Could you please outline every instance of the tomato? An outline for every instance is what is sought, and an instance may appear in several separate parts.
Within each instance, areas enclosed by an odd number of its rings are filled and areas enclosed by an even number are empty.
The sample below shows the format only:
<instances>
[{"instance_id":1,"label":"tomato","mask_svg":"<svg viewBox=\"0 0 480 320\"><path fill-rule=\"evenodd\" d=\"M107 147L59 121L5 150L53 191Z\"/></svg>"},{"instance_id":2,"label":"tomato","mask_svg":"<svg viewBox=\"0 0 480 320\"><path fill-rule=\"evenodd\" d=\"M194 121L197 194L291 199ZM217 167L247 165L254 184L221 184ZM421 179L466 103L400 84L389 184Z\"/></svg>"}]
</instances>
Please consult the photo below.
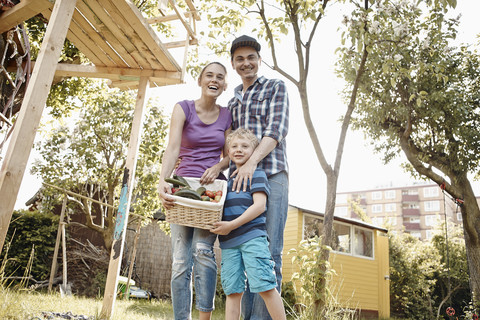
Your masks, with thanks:
<instances>
[{"instance_id":1,"label":"tomato","mask_svg":"<svg viewBox=\"0 0 480 320\"><path fill-rule=\"evenodd\" d=\"M220 190L215 192L215 196L220 196L220 198L223 194L224 193Z\"/></svg>"},{"instance_id":2,"label":"tomato","mask_svg":"<svg viewBox=\"0 0 480 320\"><path fill-rule=\"evenodd\" d=\"M177 188L173 188L172 186L171 191L173 195L176 191L180 190Z\"/></svg>"},{"instance_id":3,"label":"tomato","mask_svg":"<svg viewBox=\"0 0 480 320\"><path fill-rule=\"evenodd\" d=\"M211 198L208 196L205 195L201 196L202 201L211 201Z\"/></svg>"},{"instance_id":4,"label":"tomato","mask_svg":"<svg viewBox=\"0 0 480 320\"><path fill-rule=\"evenodd\" d=\"M206 195L209 197L213 199L215 198L215 194L211 191L210 190L206 190L205 192L205 196Z\"/></svg>"},{"instance_id":5,"label":"tomato","mask_svg":"<svg viewBox=\"0 0 480 320\"><path fill-rule=\"evenodd\" d=\"M216 195L214 199L214 201L219 202L221 201L222 196L220 195Z\"/></svg>"}]
</instances>

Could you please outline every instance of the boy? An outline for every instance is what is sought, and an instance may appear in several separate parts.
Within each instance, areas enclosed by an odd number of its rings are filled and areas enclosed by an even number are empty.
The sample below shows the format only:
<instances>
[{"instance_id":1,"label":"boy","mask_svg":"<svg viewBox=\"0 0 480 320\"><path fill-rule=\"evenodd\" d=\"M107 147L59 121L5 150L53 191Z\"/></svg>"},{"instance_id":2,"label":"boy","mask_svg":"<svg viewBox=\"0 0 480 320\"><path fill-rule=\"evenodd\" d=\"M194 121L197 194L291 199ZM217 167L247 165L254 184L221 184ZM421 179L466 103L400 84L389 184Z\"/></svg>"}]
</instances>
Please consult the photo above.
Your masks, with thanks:
<instances>
[{"instance_id":1,"label":"boy","mask_svg":"<svg viewBox=\"0 0 480 320\"><path fill-rule=\"evenodd\" d=\"M233 180L229 179L223 217L223 221L214 224L214 228L210 232L219 234L220 246L222 250L222 260L221 279L223 288L227 296L226 307L226 320L236 320L240 319L241 299L245 290L247 277L251 292L259 293L266 305L272 319L286 319L283 302L279 293L276 289L277 284L273 260L269 252L265 221L265 217L267 198L270 192L267 176L262 169L256 169L246 191L232 191ZM239 168L246 163L259 143L255 135L246 129L239 128L227 136L226 142L230 159Z\"/></svg>"}]
</instances>

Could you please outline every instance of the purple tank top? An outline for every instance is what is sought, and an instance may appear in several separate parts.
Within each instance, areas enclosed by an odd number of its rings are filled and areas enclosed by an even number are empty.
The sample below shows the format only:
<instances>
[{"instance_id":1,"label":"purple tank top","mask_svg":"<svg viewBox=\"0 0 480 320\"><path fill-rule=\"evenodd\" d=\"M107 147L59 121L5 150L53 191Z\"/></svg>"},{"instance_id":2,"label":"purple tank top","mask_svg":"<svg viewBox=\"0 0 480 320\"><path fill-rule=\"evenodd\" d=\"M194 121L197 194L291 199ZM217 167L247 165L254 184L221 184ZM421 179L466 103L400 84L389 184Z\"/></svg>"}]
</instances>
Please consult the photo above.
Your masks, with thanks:
<instances>
[{"instance_id":1,"label":"purple tank top","mask_svg":"<svg viewBox=\"0 0 480 320\"><path fill-rule=\"evenodd\" d=\"M231 126L232 120L230 111L225 107L221 107L219 115L216 121L211 124L206 124L201 121L196 112L195 108L195 104L193 100L184 100L177 103L182 107L186 117L182 134L181 146L179 154L180 163L175 174L186 177L201 177L205 170L220 162L221 154L225 143L225 131ZM222 173L219 178L225 179Z\"/></svg>"}]
</instances>

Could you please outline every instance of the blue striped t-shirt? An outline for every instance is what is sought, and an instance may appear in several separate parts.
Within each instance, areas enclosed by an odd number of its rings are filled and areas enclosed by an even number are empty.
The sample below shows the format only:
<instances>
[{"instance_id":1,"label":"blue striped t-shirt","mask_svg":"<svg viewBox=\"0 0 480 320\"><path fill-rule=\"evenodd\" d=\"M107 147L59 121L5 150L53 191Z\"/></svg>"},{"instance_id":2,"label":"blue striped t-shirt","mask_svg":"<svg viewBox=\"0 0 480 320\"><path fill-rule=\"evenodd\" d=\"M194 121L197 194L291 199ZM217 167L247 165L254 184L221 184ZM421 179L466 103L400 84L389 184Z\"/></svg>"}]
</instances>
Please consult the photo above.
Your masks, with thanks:
<instances>
[{"instance_id":1,"label":"blue striped t-shirt","mask_svg":"<svg viewBox=\"0 0 480 320\"><path fill-rule=\"evenodd\" d=\"M236 191L231 191L233 183L233 179L229 179L228 184L228 190L224 204L223 221L231 221L243 214L253 203L253 193L260 192L264 192L268 197L270 193L270 189L267 177L265 173L262 169L257 168L253 175L251 189L249 185L244 193L242 189L238 194ZM219 236L220 246L223 249L233 248L246 242L247 241L260 236L267 236L266 229L266 210L263 213L254 219L236 229L232 230L229 234L224 236L222 235Z\"/></svg>"}]
</instances>

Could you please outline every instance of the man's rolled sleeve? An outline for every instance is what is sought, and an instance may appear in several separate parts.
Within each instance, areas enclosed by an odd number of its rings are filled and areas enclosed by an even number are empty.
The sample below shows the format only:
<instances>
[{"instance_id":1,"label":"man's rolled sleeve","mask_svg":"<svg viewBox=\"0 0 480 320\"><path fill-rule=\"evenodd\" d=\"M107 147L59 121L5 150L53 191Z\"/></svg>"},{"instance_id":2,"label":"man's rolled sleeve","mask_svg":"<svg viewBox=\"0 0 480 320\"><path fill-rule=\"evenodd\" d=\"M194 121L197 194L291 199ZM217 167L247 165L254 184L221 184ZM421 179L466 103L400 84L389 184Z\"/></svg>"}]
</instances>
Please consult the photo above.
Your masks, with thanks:
<instances>
[{"instance_id":1,"label":"man's rolled sleeve","mask_svg":"<svg viewBox=\"0 0 480 320\"><path fill-rule=\"evenodd\" d=\"M271 102L268 116L267 121L267 125L263 133L263 137L269 137L276 140L279 144L283 141L287 135L288 131L289 117L289 103L288 96L285 83L281 80L277 80L272 91Z\"/></svg>"}]
</instances>

